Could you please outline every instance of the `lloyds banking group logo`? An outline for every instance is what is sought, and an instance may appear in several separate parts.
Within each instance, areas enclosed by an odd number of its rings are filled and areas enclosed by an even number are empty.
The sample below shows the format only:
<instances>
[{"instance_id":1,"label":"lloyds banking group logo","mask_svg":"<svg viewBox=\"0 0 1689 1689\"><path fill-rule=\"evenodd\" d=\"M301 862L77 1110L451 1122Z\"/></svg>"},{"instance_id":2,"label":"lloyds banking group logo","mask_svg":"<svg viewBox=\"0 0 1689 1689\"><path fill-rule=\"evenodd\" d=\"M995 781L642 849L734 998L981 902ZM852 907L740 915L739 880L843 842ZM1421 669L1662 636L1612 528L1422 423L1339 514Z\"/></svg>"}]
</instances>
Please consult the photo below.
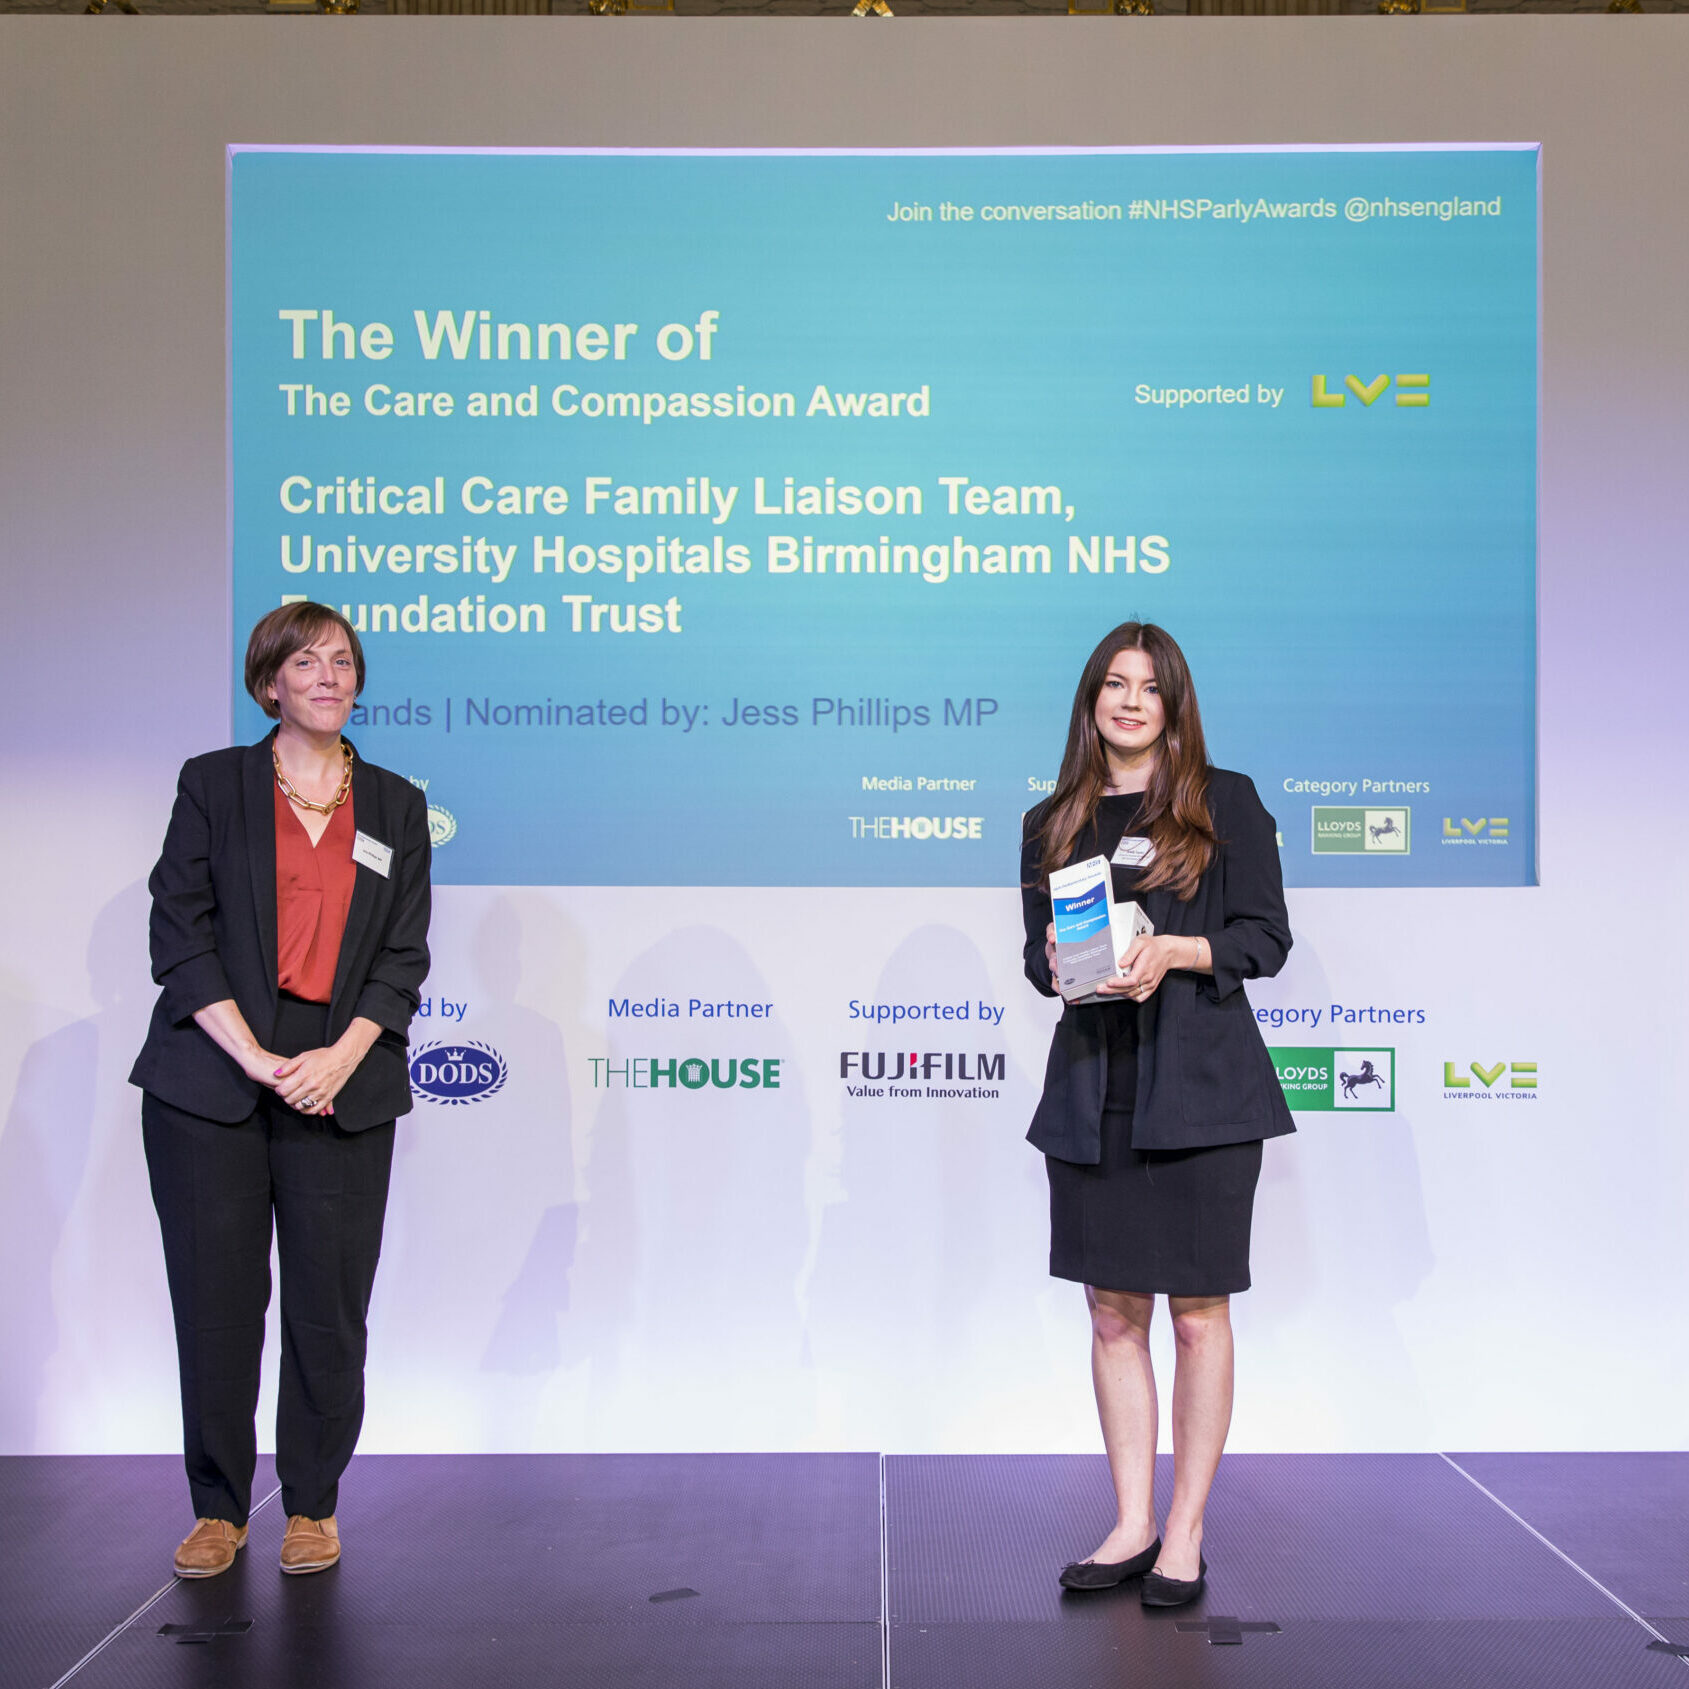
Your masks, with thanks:
<instances>
[{"instance_id":1,"label":"lloyds banking group logo","mask_svg":"<svg viewBox=\"0 0 1689 1689\"><path fill-rule=\"evenodd\" d=\"M1312 810L1312 853L1320 854L1407 855L1411 849L1411 808L1406 806L1381 808L1315 805Z\"/></svg>"},{"instance_id":2,"label":"lloyds banking group logo","mask_svg":"<svg viewBox=\"0 0 1689 1689\"><path fill-rule=\"evenodd\" d=\"M1345 1048L1273 1047L1269 1051L1287 1102L1293 1110L1307 1112L1394 1112L1394 1048Z\"/></svg>"}]
</instances>

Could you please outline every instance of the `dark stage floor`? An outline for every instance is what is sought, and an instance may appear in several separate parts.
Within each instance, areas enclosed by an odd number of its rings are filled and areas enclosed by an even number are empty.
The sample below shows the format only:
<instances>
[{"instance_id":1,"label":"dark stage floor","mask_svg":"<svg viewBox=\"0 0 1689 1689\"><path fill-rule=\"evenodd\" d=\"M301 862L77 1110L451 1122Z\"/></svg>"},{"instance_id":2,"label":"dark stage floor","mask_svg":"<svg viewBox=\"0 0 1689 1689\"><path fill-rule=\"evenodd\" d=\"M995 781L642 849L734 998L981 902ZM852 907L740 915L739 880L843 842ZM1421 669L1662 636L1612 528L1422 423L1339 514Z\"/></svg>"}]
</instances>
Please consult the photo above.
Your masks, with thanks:
<instances>
[{"instance_id":1,"label":"dark stage floor","mask_svg":"<svg viewBox=\"0 0 1689 1689\"><path fill-rule=\"evenodd\" d=\"M1101 1456L913 1457L838 1455L359 1457L342 1492L343 1565L317 1576L283 1579L275 1564L283 1522L274 1499L254 1515L251 1544L228 1575L190 1584L166 1578L170 1550L188 1522L180 1463L172 1457L0 1459L0 1685L5 1689L140 1689L458 1689L565 1684L611 1689L1102 1689L1236 1685L1257 1689L1689 1689L1689 1661L1658 1643L1689 1643L1689 1454L1227 1456L1208 1511L1209 1594L1193 1608L1146 1614L1132 1586L1100 1596L1062 1596L1054 1572L1098 1538L1111 1508Z\"/></svg>"}]
</instances>

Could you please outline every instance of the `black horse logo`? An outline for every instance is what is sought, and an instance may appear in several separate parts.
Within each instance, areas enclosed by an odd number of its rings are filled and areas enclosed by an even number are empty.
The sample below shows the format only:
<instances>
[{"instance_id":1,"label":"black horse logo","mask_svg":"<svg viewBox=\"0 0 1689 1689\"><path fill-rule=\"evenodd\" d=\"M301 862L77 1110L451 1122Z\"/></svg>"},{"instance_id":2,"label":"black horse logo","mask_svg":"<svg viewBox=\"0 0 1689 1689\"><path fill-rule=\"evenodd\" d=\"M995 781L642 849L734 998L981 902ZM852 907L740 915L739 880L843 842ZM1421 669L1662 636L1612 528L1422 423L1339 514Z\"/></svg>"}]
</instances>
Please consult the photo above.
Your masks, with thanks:
<instances>
[{"instance_id":1,"label":"black horse logo","mask_svg":"<svg viewBox=\"0 0 1689 1689\"><path fill-rule=\"evenodd\" d=\"M1371 1059L1367 1058L1362 1061L1359 1071L1355 1073L1339 1072L1339 1078L1344 1098L1351 1100L1355 1099L1357 1087L1375 1085L1387 1090L1387 1080L1375 1071Z\"/></svg>"},{"instance_id":2,"label":"black horse logo","mask_svg":"<svg viewBox=\"0 0 1689 1689\"><path fill-rule=\"evenodd\" d=\"M1369 826L1368 830L1375 844L1386 838L1398 838L1402 836L1402 831L1396 825L1393 816L1386 816L1385 820L1378 826Z\"/></svg>"}]
</instances>

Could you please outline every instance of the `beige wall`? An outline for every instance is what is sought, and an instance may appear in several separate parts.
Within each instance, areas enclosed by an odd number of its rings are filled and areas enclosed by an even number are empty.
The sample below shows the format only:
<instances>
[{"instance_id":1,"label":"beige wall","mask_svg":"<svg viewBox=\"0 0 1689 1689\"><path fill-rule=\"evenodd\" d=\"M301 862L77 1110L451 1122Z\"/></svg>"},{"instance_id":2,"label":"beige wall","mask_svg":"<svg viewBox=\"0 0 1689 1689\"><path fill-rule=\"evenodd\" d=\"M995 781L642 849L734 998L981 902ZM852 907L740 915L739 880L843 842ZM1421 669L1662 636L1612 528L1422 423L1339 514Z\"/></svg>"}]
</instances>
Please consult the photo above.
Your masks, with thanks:
<instances>
[{"instance_id":1,"label":"beige wall","mask_svg":"<svg viewBox=\"0 0 1689 1689\"><path fill-rule=\"evenodd\" d=\"M621 146L803 146L1540 141L1544 149L1544 355L1541 409L1541 890L1401 894L1388 903L1390 945L1336 893L1298 895L1313 956L1356 944L1372 966L1448 982L1452 1026L1503 1011L1520 981L1563 981L1527 1030L1562 1066L1541 1187L1567 1196L1514 1223L1533 1267L1506 1289L1507 1325L1520 1347L1519 1399L1554 1413L1555 1446L1659 1445L1654 1411L1682 1399L1683 1358L1657 1335L1680 1322L1685 1126L1681 1086L1686 941L1683 657L1689 368L1682 279L1689 271L1688 31L1674 18L1458 20L1396 30L1357 20L1136 20L1121 29L1056 20L900 21L896 29L720 20L611 27L594 20L356 20L288 29L257 20L104 22L0 18L0 594L5 919L0 929L0 1372L32 1383L0 1401L0 1450L171 1444L168 1320L125 1071L147 1013L143 891L180 759L226 740L229 637L224 488L224 149L227 142ZM1429 1358L1484 1354L1495 1311L1454 1266L1402 1326ZM1419 1146L1428 1191L1466 1178L1460 1147L1429 1127ZM1508 1442L1506 1413L1457 1447ZM1498 1166L1492 1212L1505 1216L1518 1196ZM1342 1335L1313 1302L1307 1343ZM1578 1332L1585 1366L1565 1368L1566 1333ZM1461 1238L1435 1233L1430 1241L1454 1264ZM1456 1412L1465 1383L1444 1368Z\"/></svg>"}]
</instances>

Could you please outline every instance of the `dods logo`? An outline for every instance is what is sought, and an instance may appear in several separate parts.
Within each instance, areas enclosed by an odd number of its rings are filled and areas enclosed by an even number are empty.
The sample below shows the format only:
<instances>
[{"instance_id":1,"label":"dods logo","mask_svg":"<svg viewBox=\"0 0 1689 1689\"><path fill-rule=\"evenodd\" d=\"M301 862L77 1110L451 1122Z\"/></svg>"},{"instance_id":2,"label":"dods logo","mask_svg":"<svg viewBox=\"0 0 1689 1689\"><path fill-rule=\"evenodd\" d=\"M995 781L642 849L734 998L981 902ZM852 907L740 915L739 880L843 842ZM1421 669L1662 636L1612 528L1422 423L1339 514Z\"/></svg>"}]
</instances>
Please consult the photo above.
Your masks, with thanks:
<instances>
[{"instance_id":1,"label":"dods logo","mask_svg":"<svg viewBox=\"0 0 1689 1689\"><path fill-rule=\"evenodd\" d=\"M1538 1068L1537 1062L1471 1062L1467 1064L1445 1061L1443 1065L1443 1086L1445 1099L1468 1101L1535 1101L1537 1096Z\"/></svg>"},{"instance_id":2,"label":"dods logo","mask_svg":"<svg viewBox=\"0 0 1689 1689\"><path fill-rule=\"evenodd\" d=\"M1509 819L1493 817L1474 819L1443 817L1441 841L1444 845L1504 845L1509 843Z\"/></svg>"},{"instance_id":3,"label":"dods logo","mask_svg":"<svg viewBox=\"0 0 1689 1689\"><path fill-rule=\"evenodd\" d=\"M430 800L427 805L427 818L432 848L437 849L451 841L457 833L457 823L451 811ZM427 797L430 778L407 774L406 779ZM416 706L416 718L420 724L426 725L431 717L427 706ZM402 707L405 712L404 725L411 719L409 701ZM375 719L384 719L385 706L374 706L378 713Z\"/></svg>"},{"instance_id":4,"label":"dods logo","mask_svg":"<svg viewBox=\"0 0 1689 1689\"><path fill-rule=\"evenodd\" d=\"M1274 1048L1269 1050L1289 1107L1299 1111L1343 1111L1394 1112L1393 1084L1394 1048L1356 1049Z\"/></svg>"},{"instance_id":5,"label":"dods logo","mask_svg":"<svg viewBox=\"0 0 1689 1689\"><path fill-rule=\"evenodd\" d=\"M456 836L458 825L454 815L441 805L430 803L427 813L431 845L434 849L438 849L452 841Z\"/></svg>"},{"instance_id":6,"label":"dods logo","mask_svg":"<svg viewBox=\"0 0 1689 1689\"><path fill-rule=\"evenodd\" d=\"M414 1091L432 1101L450 1105L470 1104L490 1097L503 1087L508 1077L508 1064L502 1055L484 1042L446 1044L433 1043L420 1047L411 1058L408 1071Z\"/></svg>"},{"instance_id":7,"label":"dods logo","mask_svg":"<svg viewBox=\"0 0 1689 1689\"><path fill-rule=\"evenodd\" d=\"M1370 408L1392 386L1390 375L1382 373L1365 382L1355 375L1349 373L1343 377L1340 390L1330 390L1324 373L1313 375L1311 403L1314 408L1344 408L1352 395L1364 407ZM1395 406L1405 408L1424 408L1430 404L1430 376L1424 373L1395 375Z\"/></svg>"},{"instance_id":8,"label":"dods logo","mask_svg":"<svg viewBox=\"0 0 1689 1689\"><path fill-rule=\"evenodd\" d=\"M1312 806L1312 850L1314 854L1408 854L1411 847L1411 808Z\"/></svg>"}]
</instances>

